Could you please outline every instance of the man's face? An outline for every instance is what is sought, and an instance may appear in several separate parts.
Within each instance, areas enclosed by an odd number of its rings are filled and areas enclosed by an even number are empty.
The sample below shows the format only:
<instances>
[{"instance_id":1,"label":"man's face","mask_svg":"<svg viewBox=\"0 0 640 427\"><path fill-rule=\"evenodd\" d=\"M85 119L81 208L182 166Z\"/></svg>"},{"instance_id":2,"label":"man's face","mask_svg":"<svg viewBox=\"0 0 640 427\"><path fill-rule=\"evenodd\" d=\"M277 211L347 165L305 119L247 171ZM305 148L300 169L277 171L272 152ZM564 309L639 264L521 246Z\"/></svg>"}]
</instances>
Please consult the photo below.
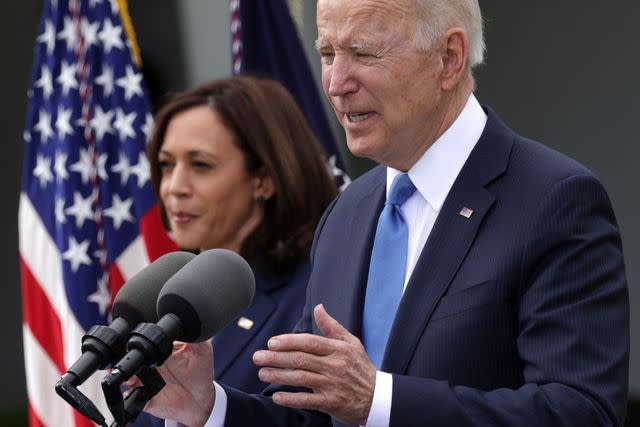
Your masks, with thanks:
<instances>
[{"instance_id":1,"label":"man's face","mask_svg":"<svg viewBox=\"0 0 640 427\"><path fill-rule=\"evenodd\" d=\"M318 39L317 45L322 61L322 84L338 118L345 130L349 149L352 153L406 171L435 140L439 125L441 92L439 75L442 70L442 62L437 54L418 51L414 46L415 11L412 0L377 1L373 0L319 0L317 8Z\"/></svg>"}]
</instances>

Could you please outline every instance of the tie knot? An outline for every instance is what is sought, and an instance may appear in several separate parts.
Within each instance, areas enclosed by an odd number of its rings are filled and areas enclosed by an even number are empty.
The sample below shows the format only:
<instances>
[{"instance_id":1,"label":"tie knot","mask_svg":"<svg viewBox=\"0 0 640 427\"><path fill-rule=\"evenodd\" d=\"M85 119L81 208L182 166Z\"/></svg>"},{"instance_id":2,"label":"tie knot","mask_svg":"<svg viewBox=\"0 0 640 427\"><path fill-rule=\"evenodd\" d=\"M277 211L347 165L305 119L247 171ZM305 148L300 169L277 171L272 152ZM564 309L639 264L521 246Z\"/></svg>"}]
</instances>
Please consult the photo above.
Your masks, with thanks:
<instances>
[{"instance_id":1,"label":"tie knot","mask_svg":"<svg viewBox=\"0 0 640 427\"><path fill-rule=\"evenodd\" d=\"M409 199L416 190L416 187L415 187L407 173L401 173L396 176L393 181L390 192L389 192L386 203L394 205L401 206Z\"/></svg>"}]
</instances>

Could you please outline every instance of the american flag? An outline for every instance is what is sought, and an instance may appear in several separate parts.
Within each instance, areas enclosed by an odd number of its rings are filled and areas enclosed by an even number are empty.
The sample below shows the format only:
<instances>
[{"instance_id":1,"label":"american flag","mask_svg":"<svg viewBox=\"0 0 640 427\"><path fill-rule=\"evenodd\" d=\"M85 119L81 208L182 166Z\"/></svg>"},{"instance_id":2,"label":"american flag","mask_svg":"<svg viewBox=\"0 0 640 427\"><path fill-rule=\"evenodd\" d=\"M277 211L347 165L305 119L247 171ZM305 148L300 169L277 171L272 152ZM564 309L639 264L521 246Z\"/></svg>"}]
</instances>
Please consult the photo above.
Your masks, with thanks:
<instances>
[{"instance_id":1,"label":"american flag","mask_svg":"<svg viewBox=\"0 0 640 427\"><path fill-rule=\"evenodd\" d=\"M108 324L112 299L124 282L152 261L176 246L163 231L157 204L149 182L149 165L145 155L145 146L153 126L150 104L140 70L137 50L125 0L47 0L45 4L36 42L24 141L23 173L19 212L20 254L23 300L23 332L30 426L92 426L55 393L54 384L80 355L81 336L94 324ZM100 386L101 375L94 375L80 389L108 416Z\"/></svg>"},{"instance_id":2,"label":"american flag","mask_svg":"<svg viewBox=\"0 0 640 427\"><path fill-rule=\"evenodd\" d=\"M351 181L344 168L336 145L308 62L286 0L230 0L232 64L234 74L249 72L268 76L279 81L290 91L304 115L311 128L329 156L328 167L341 192ZM308 2L304 5L309 7Z\"/></svg>"}]
</instances>

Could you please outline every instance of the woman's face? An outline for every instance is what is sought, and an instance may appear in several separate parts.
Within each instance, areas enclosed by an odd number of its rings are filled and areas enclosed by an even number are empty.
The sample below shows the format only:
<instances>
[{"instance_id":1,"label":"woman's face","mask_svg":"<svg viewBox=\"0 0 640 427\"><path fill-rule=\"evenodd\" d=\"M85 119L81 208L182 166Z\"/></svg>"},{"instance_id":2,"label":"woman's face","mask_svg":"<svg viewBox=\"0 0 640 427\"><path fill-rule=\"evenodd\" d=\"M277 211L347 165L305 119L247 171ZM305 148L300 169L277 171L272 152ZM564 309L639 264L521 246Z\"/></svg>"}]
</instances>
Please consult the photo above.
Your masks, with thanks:
<instances>
[{"instance_id":1,"label":"woman's face","mask_svg":"<svg viewBox=\"0 0 640 427\"><path fill-rule=\"evenodd\" d=\"M271 180L267 177L248 174L244 155L234 142L235 136L224 126L217 113L211 107L199 106L178 113L169 122L158 157L161 173L160 194L175 240L180 247L187 249L199 249L224 248L239 252L243 242L257 227L263 219L262 206L255 201L258 196L268 198Z\"/></svg>"}]
</instances>

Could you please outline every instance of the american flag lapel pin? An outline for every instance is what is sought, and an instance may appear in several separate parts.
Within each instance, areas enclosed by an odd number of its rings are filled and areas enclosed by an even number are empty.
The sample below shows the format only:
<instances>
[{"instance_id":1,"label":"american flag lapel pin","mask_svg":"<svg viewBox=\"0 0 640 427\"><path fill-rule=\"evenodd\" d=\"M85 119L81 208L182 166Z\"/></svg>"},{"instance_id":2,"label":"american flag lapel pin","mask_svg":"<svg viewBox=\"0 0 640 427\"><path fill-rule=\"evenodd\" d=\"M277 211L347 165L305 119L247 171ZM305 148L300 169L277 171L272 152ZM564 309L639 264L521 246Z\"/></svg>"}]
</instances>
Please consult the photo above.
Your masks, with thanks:
<instances>
[{"instance_id":1,"label":"american flag lapel pin","mask_svg":"<svg viewBox=\"0 0 640 427\"><path fill-rule=\"evenodd\" d=\"M463 207L459 213L462 216L468 219L471 217L474 211L473 210L466 207Z\"/></svg>"}]
</instances>

